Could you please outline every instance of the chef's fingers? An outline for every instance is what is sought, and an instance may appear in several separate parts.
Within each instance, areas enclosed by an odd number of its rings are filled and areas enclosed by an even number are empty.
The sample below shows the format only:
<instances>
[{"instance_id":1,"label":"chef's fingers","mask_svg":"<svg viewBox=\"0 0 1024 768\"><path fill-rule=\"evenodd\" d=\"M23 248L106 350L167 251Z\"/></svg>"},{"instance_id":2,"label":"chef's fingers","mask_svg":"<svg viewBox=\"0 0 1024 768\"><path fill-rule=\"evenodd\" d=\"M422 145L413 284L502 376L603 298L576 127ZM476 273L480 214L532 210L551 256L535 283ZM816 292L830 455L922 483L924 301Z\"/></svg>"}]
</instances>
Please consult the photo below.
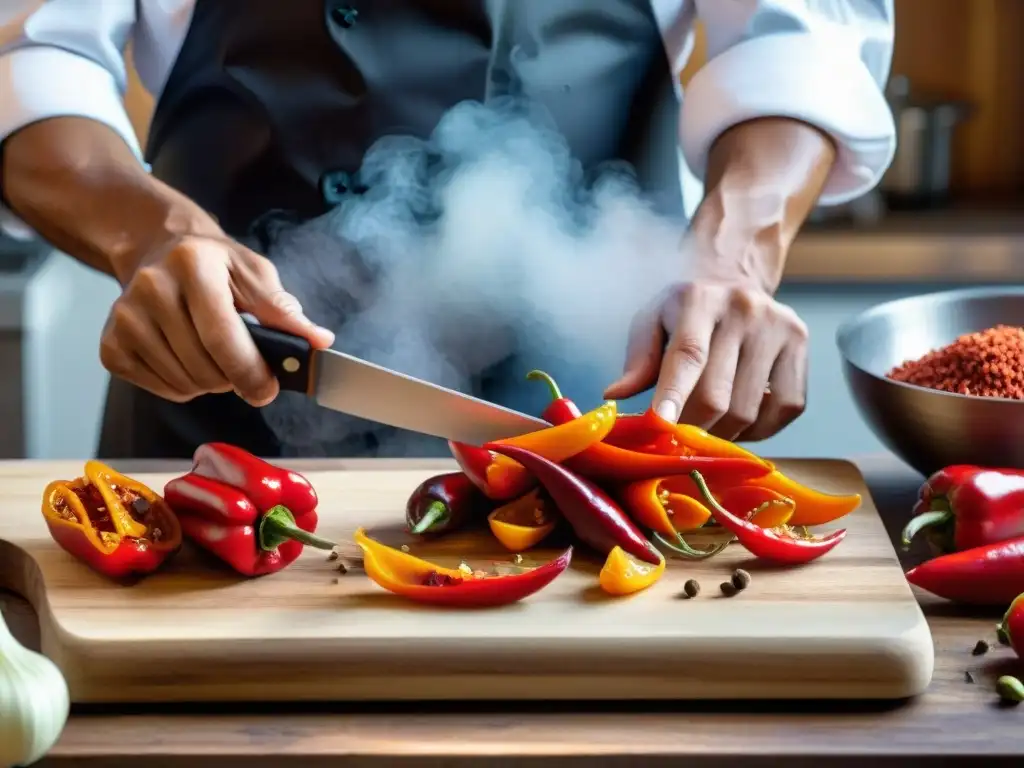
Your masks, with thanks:
<instances>
[{"instance_id":1,"label":"chef's fingers","mask_svg":"<svg viewBox=\"0 0 1024 768\"><path fill-rule=\"evenodd\" d=\"M680 422L697 426L710 431L728 413L736 376L745 329L740 323L727 319L719 322L712 335L706 365L690 397L686 400L679 418Z\"/></svg>"},{"instance_id":2,"label":"chef's fingers","mask_svg":"<svg viewBox=\"0 0 1024 768\"><path fill-rule=\"evenodd\" d=\"M177 362L158 329L125 298L121 298L113 305L101 338L100 349L100 360L104 367L113 375L128 381L166 399L176 402L184 402L193 398L199 393L196 385Z\"/></svg>"},{"instance_id":3,"label":"chef's fingers","mask_svg":"<svg viewBox=\"0 0 1024 768\"><path fill-rule=\"evenodd\" d=\"M178 276L191 321L198 334L203 346L229 381L233 390L251 405L259 407L272 401L279 393L279 384L260 354L235 304L229 276L232 245L208 239L197 239L186 242L184 248L179 247L173 267Z\"/></svg>"},{"instance_id":4,"label":"chef's fingers","mask_svg":"<svg viewBox=\"0 0 1024 768\"><path fill-rule=\"evenodd\" d=\"M679 303L672 313L676 315L676 320L671 329L667 346L664 353L652 405L658 414L670 422L677 422L684 406L701 376L709 358L711 340L718 318L717 307L711 305L699 295L684 291L678 299Z\"/></svg>"},{"instance_id":5,"label":"chef's fingers","mask_svg":"<svg viewBox=\"0 0 1024 768\"><path fill-rule=\"evenodd\" d=\"M328 348L334 341L334 333L315 324L307 318L297 298L283 288L277 268L268 259L240 245L236 245L237 258L232 261L230 271L232 291L239 309L251 313L263 325L302 337L316 348Z\"/></svg>"},{"instance_id":6,"label":"chef's fingers","mask_svg":"<svg viewBox=\"0 0 1024 768\"><path fill-rule=\"evenodd\" d=\"M807 381L807 346L805 338L791 337L776 360L769 378L770 391L764 399L759 416L753 424L736 438L737 442L746 441L755 441L767 439L783 429L803 413L806 405Z\"/></svg>"},{"instance_id":7,"label":"chef's fingers","mask_svg":"<svg viewBox=\"0 0 1024 768\"><path fill-rule=\"evenodd\" d=\"M656 382L666 337L661 317L660 303L638 314L631 324L627 346L625 363L622 376L616 381L607 387L603 395L607 399L622 399L631 397L653 386Z\"/></svg>"},{"instance_id":8,"label":"chef's fingers","mask_svg":"<svg viewBox=\"0 0 1024 768\"><path fill-rule=\"evenodd\" d=\"M769 320L763 324L749 329L739 354L729 405L726 412L709 431L716 436L729 440L733 440L756 422L760 414L765 391L775 363L781 351L784 339L779 331L770 327Z\"/></svg>"},{"instance_id":9,"label":"chef's fingers","mask_svg":"<svg viewBox=\"0 0 1024 768\"><path fill-rule=\"evenodd\" d=\"M193 382L197 390L196 394L231 391L232 387L227 377L206 350L193 323L179 284L166 270L143 268L133 278L127 293L135 301L140 302L155 323L170 349Z\"/></svg>"}]
</instances>

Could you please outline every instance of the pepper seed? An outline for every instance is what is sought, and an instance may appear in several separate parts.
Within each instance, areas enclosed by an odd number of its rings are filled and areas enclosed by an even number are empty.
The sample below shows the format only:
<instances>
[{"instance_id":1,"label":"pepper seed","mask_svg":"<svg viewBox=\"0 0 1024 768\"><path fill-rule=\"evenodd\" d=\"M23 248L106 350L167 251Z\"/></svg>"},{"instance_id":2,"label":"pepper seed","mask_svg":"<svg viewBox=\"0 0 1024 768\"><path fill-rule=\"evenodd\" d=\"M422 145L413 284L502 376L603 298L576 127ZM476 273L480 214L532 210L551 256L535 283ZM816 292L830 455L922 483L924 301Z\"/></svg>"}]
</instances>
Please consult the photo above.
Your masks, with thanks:
<instances>
[{"instance_id":1,"label":"pepper seed","mask_svg":"<svg viewBox=\"0 0 1024 768\"><path fill-rule=\"evenodd\" d=\"M989 644L984 640L978 640L975 646L972 651L972 655L979 656L987 653L990 648Z\"/></svg>"},{"instance_id":2,"label":"pepper seed","mask_svg":"<svg viewBox=\"0 0 1024 768\"><path fill-rule=\"evenodd\" d=\"M738 591L746 588L751 583L751 577L749 573L742 569L737 569L732 576L732 583Z\"/></svg>"},{"instance_id":3,"label":"pepper seed","mask_svg":"<svg viewBox=\"0 0 1024 768\"><path fill-rule=\"evenodd\" d=\"M965 683L972 684L976 681L973 675L969 670L965 672Z\"/></svg>"},{"instance_id":4,"label":"pepper seed","mask_svg":"<svg viewBox=\"0 0 1024 768\"><path fill-rule=\"evenodd\" d=\"M337 571L342 574L345 574L349 571L344 563L340 563L337 567Z\"/></svg>"},{"instance_id":5,"label":"pepper seed","mask_svg":"<svg viewBox=\"0 0 1024 768\"><path fill-rule=\"evenodd\" d=\"M330 562L338 560L340 554L336 551L331 551L327 557L327 561Z\"/></svg>"},{"instance_id":6,"label":"pepper seed","mask_svg":"<svg viewBox=\"0 0 1024 768\"><path fill-rule=\"evenodd\" d=\"M729 597L736 595L739 590L737 588L732 581L729 581L721 583L720 588L724 596Z\"/></svg>"},{"instance_id":7,"label":"pepper seed","mask_svg":"<svg viewBox=\"0 0 1024 768\"><path fill-rule=\"evenodd\" d=\"M684 593L689 598L693 598L700 594L700 584L694 579L690 579L684 583Z\"/></svg>"}]
</instances>

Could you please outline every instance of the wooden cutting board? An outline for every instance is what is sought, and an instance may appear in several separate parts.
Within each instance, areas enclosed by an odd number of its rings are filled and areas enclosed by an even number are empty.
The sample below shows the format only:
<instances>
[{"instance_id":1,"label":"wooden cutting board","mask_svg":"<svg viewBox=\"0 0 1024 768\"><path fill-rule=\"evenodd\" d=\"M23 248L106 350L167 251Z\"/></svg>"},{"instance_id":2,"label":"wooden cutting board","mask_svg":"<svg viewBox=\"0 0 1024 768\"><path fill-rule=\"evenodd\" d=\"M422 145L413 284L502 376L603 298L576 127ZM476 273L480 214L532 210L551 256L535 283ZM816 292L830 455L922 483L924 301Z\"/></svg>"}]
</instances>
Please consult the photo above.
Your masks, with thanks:
<instances>
[{"instance_id":1,"label":"wooden cutting board","mask_svg":"<svg viewBox=\"0 0 1024 768\"><path fill-rule=\"evenodd\" d=\"M5 495L0 503L0 585L25 594L39 611L43 651L64 670L74 702L297 700L506 699L900 698L922 693L933 674L933 646L927 623L904 579L894 550L857 468L842 461L779 460L778 467L795 478L825 491L862 493L864 505L842 521L851 530L845 542L817 562L799 568L771 568L754 561L737 544L707 562L672 560L663 579L645 592L623 598L605 597L596 581L602 560L577 547L571 569L540 593L519 604L493 610L442 610L415 605L380 589L356 567L341 575L323 551L309 550L288 570L249 581L233 575L203 553L186 548L166 569L131 587L115 586L76 561L52 543L39 510L47 481L79 475L80 463L10 462L0 464ZM366 526L373 537L446 564L511 559L485 529L426 543L403 533L403 505L412 488L438 468L438 462L346 461L343 470L305 472L320 494L321 534L348 543L356 526ZM750 571L753 583L736 597L723 598L718 587L738 566ZM696 599L681 598L684 582L694 577L703 588ZM135 474L156 490L172 475ZM527 553L546 560L555 549Z\"/></svg>"}]
</instances>

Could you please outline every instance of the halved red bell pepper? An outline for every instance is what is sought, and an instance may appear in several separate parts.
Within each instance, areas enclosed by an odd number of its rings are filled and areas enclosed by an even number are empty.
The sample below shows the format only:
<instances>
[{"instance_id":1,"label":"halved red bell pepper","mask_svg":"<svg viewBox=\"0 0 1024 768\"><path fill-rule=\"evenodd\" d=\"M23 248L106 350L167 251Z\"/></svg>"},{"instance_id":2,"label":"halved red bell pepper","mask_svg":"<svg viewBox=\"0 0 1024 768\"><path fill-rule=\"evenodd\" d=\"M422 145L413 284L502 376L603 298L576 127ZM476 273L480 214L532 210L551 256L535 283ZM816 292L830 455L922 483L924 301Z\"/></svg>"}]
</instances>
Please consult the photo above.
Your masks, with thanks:
<instances>
[{"instance_id":1,"label":"halved red bell pepper","mask_svg":"<svg viewBox=\"0 0 1024 768\"><path fill-rule=\"evenodd\" d=\"M512 438L496 441L496 444L523 448L554 462L560 463L598 443L608 434L615 422L617 407L615 402L609 402L571 421ZM450 450L464 472L490 499L500 501L509 500L522 495L534 487L535 481L530 473L515 461L485 449L449 441Z\"/></svg>"},{"instance_id":2,"label":"halved red bell pepper","mask_svg":"<svg viewBox=\"0 0 1024 768\"><path fill-rule=\"evenodd\" d=\"M932 543L940 552L947 553L990 544L1024 535L1024 470L1010 469L992 469L968 465L954 465L936 472L921 486L913 517L902 532L903 545L908 547L915 535L922 530L926 530Z\"/></svg>"},{"instance_id":3,"label":"halved red bell pepper","mask_svg":"<svg viewBox=\"0 0 1024 768\"><path fill-rule=\"evenodd\" d=\"M756 556L771 561L788 564L801 564L817 559L836 547L846 536L846 529L835 531L823 537L797 536L788 525L775 528L763 528L728 511L716 500L699 472L692 472L691 477L698 487L705 502L720 525L733 534L742 546Z\"/></svg>"},{"instance_id":4,"label":"halved red bell pepper","mask_svg":"<svg viewBox=\"0 0 1024 768\"><path fill-rule=\"evenodd\" d=\"M116 580L136 578L154 572L181 548L182 534L177 518L161 497L145 485L118 472L98 461L86 461L83 476L71 481L55 481L48 484L43 493L42 514L51 534L58 545L97 572Z\"/></svg>"},{"instance_id":5,"label":"halved red bell pepper","mask_svg":"<svg viewBox=\"0 0 1024 768\"><path fill-rule=\"evenodd\" d=\"M521 573L509 575L492 575L442 567L395 549L369 538L363 528L355 532L355 541L364 552L363 567L368 577L386 590L415 601L443 606L480 608L500 606L519 601L543 589L568 568L572 555L571 546L552 561Z\"/></svg>"},{"instance_id":6,"label":"halved red bell pepper","mask_svg":"<svg viewBox=\"0 0 1024 768\"><path fill-rule=\"evenodd\" d=\"M207 443L199 447L194 454L192 470L187 474L169 481L165 487L165 499L178 516L185 535L197 545L218 557L242 575L257 576L281 570L297 559L306 545L331 551L336 544L316 535L318 497L310 482L300 474L271 464L237 447L221 443Z\"/></svg>"}]
</instances>

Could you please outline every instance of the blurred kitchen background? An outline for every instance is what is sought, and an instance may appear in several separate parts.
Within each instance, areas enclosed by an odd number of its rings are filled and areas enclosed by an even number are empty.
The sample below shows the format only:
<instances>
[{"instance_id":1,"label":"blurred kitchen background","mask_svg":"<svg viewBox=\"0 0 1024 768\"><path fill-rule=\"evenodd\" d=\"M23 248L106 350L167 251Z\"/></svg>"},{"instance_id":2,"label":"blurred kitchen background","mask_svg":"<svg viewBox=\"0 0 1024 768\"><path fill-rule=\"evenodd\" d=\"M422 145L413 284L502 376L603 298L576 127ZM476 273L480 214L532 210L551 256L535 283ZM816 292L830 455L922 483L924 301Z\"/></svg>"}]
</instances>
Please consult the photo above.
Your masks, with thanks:
<instances>
[{"instance_id":1,"label":"blurred kitchen background","mask_svg":"<svg viewBox=\"0 0 1024 768\"><path fill-rule=\"evenodd\" d=\"M839 324L850 315L878 302L954 286L1020 282L1024 276L1024 45L1024 2L1020 0L897 0L897 44L889 93L898 122L900 147L894 165L878 191L840 210L820 211L795 246L780 299L793 306L811 327L810 393L807 413L787 430L757 448L771 456L838 456L881 451L882 447L859 418L844 383L833 337ZM8 371L0 383L0 458L76 458L93 454L108 377L98 362L98 340L107 312L117 293L114 283L47 247L0 238L0 367ZM134 79L126 101L140 137L145 137L152 100ZM20 0L2 0L0 20L19 11ZM684 76L684 82L704 58L700 44Z\"/></svg>"}]
</instances>

